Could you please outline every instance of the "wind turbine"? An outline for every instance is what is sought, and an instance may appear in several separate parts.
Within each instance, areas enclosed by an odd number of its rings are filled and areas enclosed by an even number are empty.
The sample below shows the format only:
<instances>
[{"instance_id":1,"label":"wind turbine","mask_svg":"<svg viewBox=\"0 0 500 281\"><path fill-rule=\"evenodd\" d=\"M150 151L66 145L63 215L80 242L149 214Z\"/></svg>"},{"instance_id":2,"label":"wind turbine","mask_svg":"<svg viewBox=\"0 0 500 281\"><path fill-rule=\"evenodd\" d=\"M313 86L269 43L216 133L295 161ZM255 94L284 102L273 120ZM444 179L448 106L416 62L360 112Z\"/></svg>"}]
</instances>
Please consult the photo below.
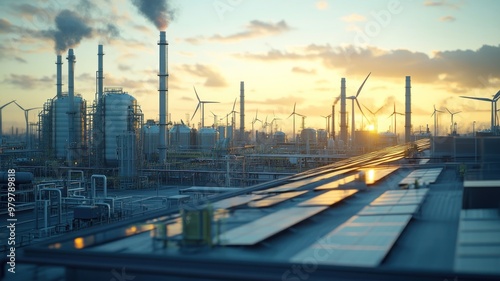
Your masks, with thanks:
<instances>
[{"instance_id":1,"label":"wind turbine","mask_svg":"<svg viewBox=\"0 0 500 281\"><path fill-rule=\"evenodd\" d=\"M295 101L293 111L287 118L287 119L291 117L293 114L293 135L294 143L296 142L295 127L295 116L297 115L302 117L304 116L300 114L295 112L296 108L296 103Z\"/></svg>"},{"instance_id":2,"label":"wind turbine","mask_svg":"<svg viewBox=\"0 0 500 281\"><path fill-rule=\"evenodd\" d=\"M2 129L3 131L2 124L2 111L5 107L14 102L16 101L14 100L12 101L11 101L1 106L0 107L0 147L3 143L3 133Z\"/></svg>"},{"instance_id":3,"label":"wind turbine","mask_svg":"<svg viewBox=\"0 0 500 281\"><path fill-rule=\"evenodd\" d=\"M356 95L354 96L346 97L346 99L351 99L352 101L352 118L351 123L352 121L351 136L351 140L354 141L355 123L355 118L354 113L355 107L354 108L354 103L355 101L357 105L363 116L366 118L366 117L357 99L365 83L369 76L370 76L371 72L370 72L365 79L359 88Z\"/></svg>"},{"instance_id":4,"label":"wind turbine","mask_svg":"<svg viewBox=\"0 0 500 281\"><path fill-rule=\"evenodd\" d=\"M457 133L453 130L454 126L454 115L460 113L461 113L461 111L453 112L452 112L447 108L445 108L447 112L451 115L451 127L450 131L452 135L456 134Z\"/></svg>"},{"instance_id":5,"label":"wind turbine","mask_svg":"<svg viewBox=\"0 0 500 281\"><path fill-rule=\"evenodd\" d=\"M201 128L204 128L204 105L207 103L218 103L220 102L212 101L204 101L200 100L199 96L198 95L195 87L193 85L194 91L199 102L192 116L191 120L193 119L198 109L201 107Z\"/></svg>"},{"instance_id":6,"label":"wind turbine","mask_svg":"<svg viewBox=\"0 0 500 281\"><path fill-rule=\"evenodd\" d=\"M394 133L397 137L396 124L397 115L404 115L404 114L397 112L396 113L395 102L393 108L393 113L387 118L389 118L393 116L394 116Z\"/></svg>"},{"instance_id":7,"label":"wind turbine","mask_svg":"<svg viewBox=\"0 0 500 281\"><path fill-rule=\"evenodd\" d=\"M434 110L432 115L431 116L431 117L434 116L434 137L437 136L438 133L437 128L437 113L443 113L443 111L437 110L434 104Z\"/></svg>"},{"instance_id":8,"label":"wind turbine","mask_svg":"<svg viewBox=\"0 0 500 281\"><path fill-rule=\"evenodd\" d=\"M28 122L29 116L29 111L42 108L43 107L37 107L26 109L25 109L15 101L14 102L20 109L24 111L25 120L26 124L26 149L27 149L31 148L31 144L29 142L29 126Z\"/></svg>"},{"instance_id":9,"label":"wind turbine","mask_svg":"<svg viewBox=\"0 0 500 281\"><path fill-rule=\"evenodd\" d=\"M256 133L254 128L254 124L258 121L261 122L262 125L262 121L260 119L259 120L257 116L258 114L258 110L257 108L255 116L251 123L252 125L252 131L255 136L255 142L257 138L256 135Z\"/></svg>"},{"instance_id":10,"label":"wind turbine","mask_svg":"<svg viewBox=\"0 0 500 281\"><path fill-rule=\"evenodd\" d=\"M475 97L461 96L459 97L470 99L483 101L487 101L491 102L491 129L492 133L495 129L496 123L496 117L495 119L496 111L496 104L497 102L500 98L500 91L498 91L493 97L492 99L486 98Z\"/></svg>"},{"instance_id":11,"label":"wind turbine","mask_svg":"<svg viewBox=\"0 0 500 281\"><path fill-rule=\"evenodd\" d=\"M281 120L280 118L276 118L274 111L273 112L273 118L270 123L271 125L271 135L273 135L273 130L275 123L275 121ZM276 125L276 129L277 131L277 127Z\"/></svg>"},{"instance_id":12,"label":"wind turbine","mask_svg":"<svg viewBox=\"0 0 500 281\"><path fill-rule=\"evenodd\" d=\"M378 129L378 122L377 113L378 113L383 109L385 105L382 105L379 109L374 112L372 112L369 108L364 105L363 106L369 112L373 115L373 120L371 121L375 124L374 125L375 128L374 128L377 133Z\"/></svg>"}]
</instances>

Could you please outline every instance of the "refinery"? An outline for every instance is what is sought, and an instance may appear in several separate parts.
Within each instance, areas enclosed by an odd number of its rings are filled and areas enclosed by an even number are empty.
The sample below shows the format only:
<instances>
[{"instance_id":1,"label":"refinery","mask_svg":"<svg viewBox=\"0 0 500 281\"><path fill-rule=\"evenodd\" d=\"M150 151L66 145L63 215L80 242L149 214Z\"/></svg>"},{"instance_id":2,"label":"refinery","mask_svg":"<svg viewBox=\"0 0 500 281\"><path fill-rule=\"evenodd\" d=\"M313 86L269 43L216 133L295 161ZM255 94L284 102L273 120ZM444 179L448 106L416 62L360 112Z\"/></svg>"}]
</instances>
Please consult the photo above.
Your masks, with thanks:
<instances>
[{"instance_id":1,"label":"refinery","mask_svg":"<svg viewBox=\"0 0 500 281\"><path fill-rule=\"evenodd\" d=\"M454 110L444 106L426 105L431 123L416 129L414 85L423 78L402 73L396 98L404 101L404 109L397 108L394 99L378 107L364 101L366 88L377 73L376 68L365 71L361 84L347 86L349 75L332 79L335 86L328 94L329 104L320 104L323 127L308 126L300 102L290 101L285 114L249 110L249 94L255 91L244 78L229 82L235 94L222 115L213 114L212 107L220 102L194 85L187 86L192 92L192 113L181 119L171 118L176 106L169 95L169 62L172 58L165 28L159 28L158 40L147 44L157 60L155 79L155 114L146 113L138 96L124 86L107 85L107 65L116 62L106 61L106 44L95 45L96 57L79 56L89 51L77 46L55 56L55 65L42 66L46 73L54 73L52 96L30 109L13 95L3 95L0 104L0 180L1 228L9 230L0 234L2 268L0 277L12 280L245 280L498 280L500 276L500 128L497 115L500 90L481 96L461 94L459 100L489 102L488 127L477 128L474 120L472 129L458 127L467 122L458 116L468 109ZM94 98L88 101L75 85L78 76L78 61L96 61ZM14 108L23 112L25 128L2 128L2 110ZM388 131L378 130L382 117L390 124ZM449 117L451 121L445 133L441 123ZM284 120L291 124L290 132L281 126ZM30 120L30 112L36 112L36 120Z\"/></svg>"}]
</instances>

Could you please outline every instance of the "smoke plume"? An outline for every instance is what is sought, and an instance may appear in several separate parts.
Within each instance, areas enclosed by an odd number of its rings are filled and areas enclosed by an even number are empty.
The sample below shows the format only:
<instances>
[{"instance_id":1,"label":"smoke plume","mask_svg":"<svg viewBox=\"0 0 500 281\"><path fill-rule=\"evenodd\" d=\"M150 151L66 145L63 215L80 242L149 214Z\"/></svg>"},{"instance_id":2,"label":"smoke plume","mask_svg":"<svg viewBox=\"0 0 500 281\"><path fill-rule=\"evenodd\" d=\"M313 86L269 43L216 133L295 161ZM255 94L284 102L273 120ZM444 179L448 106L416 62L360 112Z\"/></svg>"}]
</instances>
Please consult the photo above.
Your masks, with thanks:
<instances>
[{"instance_id":1,"label":"smoke plume","mask_svg":"<svg viewBox=\"0 0 500 281\"><path fill-rule=\"evenodd\" d=\"M170 21L174 19L175 12L169 5L166 0L132 0L132 3L139 9L140 13L144 15L148 20L155 24L159 31L166 29Z\"/></svg>"},{"instance_id":2,"label":"smoke plume","mask_svg":"<svg viewBox=\"0 0 500 281\"><path fill-rule=\"evenodd\" d=\"M75 13L69 10L63 10L56 16L55 20L57 31L51 31L51 35L52 35L55 41L55 51L59 54L79 44L84 37L92 37L92 28L88 26L84 19L80 17Z\"/></svg>"}]
</instances>

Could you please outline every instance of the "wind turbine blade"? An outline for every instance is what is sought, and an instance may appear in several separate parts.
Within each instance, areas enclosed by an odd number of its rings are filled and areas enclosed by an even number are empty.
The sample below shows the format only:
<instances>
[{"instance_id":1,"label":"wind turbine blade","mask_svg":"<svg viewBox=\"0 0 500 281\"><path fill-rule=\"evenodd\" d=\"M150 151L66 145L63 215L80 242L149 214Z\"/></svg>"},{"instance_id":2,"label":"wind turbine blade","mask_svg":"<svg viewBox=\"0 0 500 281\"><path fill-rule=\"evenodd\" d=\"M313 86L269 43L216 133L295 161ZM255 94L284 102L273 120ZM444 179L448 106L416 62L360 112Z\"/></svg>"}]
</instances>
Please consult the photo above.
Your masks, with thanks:
<instances>
[{"instance_id":1,"label":"wind turbine blade","mask_svg":"<svg viewBox=\"0 0 500 281\"><path fill-rule=\"evenodd\" d=\"M371 74L371 72L370 72L365 79L358 90L356 95L355 98L357 98L361 91L366 81Z\"/></svg>"},{"instance_id":2,"label":"wind turbine blade","mask_svg":"<svg viewBox=\"0 0 500 281\"><path fill-rule=\"evenodd\" d=\"M367 112L369 112L373 115L375 115L375 113L374 113L367 107L363 104L362 104L365 109L369 111Z\"/></svg>"},{"instance_id":3,"label":"wind turbine blade","mask_svg":"<svg viewBox=\"0 0 500 281\"><path fill-rule=\"evenodd\" d=\"M16 102L16 100L12 100L14 101L11 101L7 103L0 107L0 109L2 109L10 104L14 102Z\"/></svg>"},{"instance_id":4,"label":"wind turbine blade","mask_svg":"<svg viewBox=\"0 0 500 281\"><path fill-rule=\"evenodd\" d=\"M293 113L295 113L296 107L296 101L294 104Z\"/></svg>"},{"instance_id":5,"label":"wind turbine blade","mask_svg":"<svg viewBox=\"0 0 500 281\"><path fill-rule=\"evenodd\" d=\"M201 101L201 103L219 103L221 102L215 101Z\"/></svg>"},{"instance_id":6,"label":"wind turbine blade","mask_svg":"<svg viewBox=\"0 0 500 281\"><path fill-rule=\"evenodd\" d=\"M26 109L25 109L20 105L16 102L18 101L14 101L14 102L21 110L26 111Z\"/></svg>"},{"instance_id":7,"label":"wind turbine blade","mask_svg":"<svg viewBox=\"0 0 500 281\"><path fill-rule=\"evenodd\" d=\"M369 121L369 120L364 113L357 99L355 99L356 103L364 118Z\"/></svg>"},{"instance_id":8,"label":"wind turbine blade","mask_svg":"<svg viewBox=\"0 0 500 281\"><path fill-rule=\"evenodd\" d=\"M474 97L461 96L459 97L464 98L476 100L487 101L491 102L494 100L486 98Z\"/></svg>"},{"instance_id":9,"label":"wind turbine blade","mask_svg":"<svg viewBox=\"0 0 500 281\"><path fill-rule=\"evenodd\" d=\"M381 110L385 107L384 106L383 104L377 111L375 111L374 115L375 115Z\"/></svg>"},{"instance_id":10,"label":"wind turbine blade","mask_svg":"<svg viewBox=\"0 0 500 281\"><path fill-rule=\"evenodd\" d=\"M445 107L446 111L451 115L453 115L453 114L449 109Z\"/></svg>"},{"instance_id":11,"label":"wind turbine blade","mask_svg":"<svg viewBox=\"0 0 500 281\"><path fill-rule=\"evenodd\" d=\"M195 86L193 84L193 88L197 98L200 103L201 101L197 93Z\"/></svg>"},{"instance_id":12,"label":"wind turbine blade","mask_svg":"<svg viewBox=\"0 0 500 281\"><path fill-rule=\"evenodd\" d=\"M493 98L493 100L496 102L499 98L500 100L500 89L495 95Z\"/></svg>"},{"instance_id":13,"label":"wind turbine blade","mask_svg":"<svg viewBox=\"0 0 500 281\"><path fill-rule=\"evenodd\" d=\"M200 104L199 102L191 118L191 122L192 121L197 112L198 108L199 110Z\"/></svg>"},{"instance_id":14,"label":"wind turbine blade","mask_svg":"<svg viewBox=\"0 0 500 281\"><path fill-rule=\"evenodd\" d=\"M236 97L235 100L233 104L232 111L233 112L234 112L235 106L237 99Z\"/></svg>"}]
</instances>

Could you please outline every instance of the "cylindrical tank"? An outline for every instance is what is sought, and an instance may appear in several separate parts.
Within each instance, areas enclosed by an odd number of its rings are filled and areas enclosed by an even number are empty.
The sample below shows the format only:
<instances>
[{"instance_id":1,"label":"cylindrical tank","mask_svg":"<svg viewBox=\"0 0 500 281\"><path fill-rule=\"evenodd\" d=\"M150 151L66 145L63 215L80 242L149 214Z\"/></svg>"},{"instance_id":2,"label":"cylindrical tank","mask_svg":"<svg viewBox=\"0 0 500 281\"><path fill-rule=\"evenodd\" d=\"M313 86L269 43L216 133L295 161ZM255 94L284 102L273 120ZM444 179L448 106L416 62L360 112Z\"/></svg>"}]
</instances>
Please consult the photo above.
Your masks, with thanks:
<instances>
[{"instance_id":1,"label":"cylindrical tank","mask_svg":"<svg viewBox=\"0 0 500 281\"><path fill-rule=\"evenodd\" d=\"M309 143L310 145L318 143L317 142L317 134L315 129L310 128L306 128L301 131L301 142L304 143Z\"/></svg>"},{"instance_id":2,"label":"cylindrical tank","mask_svg":"<svg viewBox=\"0 0 500 281\"><path fill-rule=\"evenodd\" d=\"M218 137L218 133L215 129L211 128L203 128L199 130L198 135L198 144L200 148L201 149L205 150L207 149L211 149L215 147Z\"/></svg>"},{"instance_id":3,"label":"cylindrical tank","mask_svg":"<svg viewBox=\"0 0 500 281\"><path fill-rule=\"evenodd\" d=\"M225 128L226 130L225 126L218 126L217 131L218 129L219 135L219 139L224 139L226 137Z\"/></svg>"},{"instance_id":4,"label":"cylindrical tank","mask_svg":"<svg viewBox=\"0 0 500 281\"><path fill-rule=\"evenodd\" d=\"M286 135L285 133L281 131L278 131L274 133L274 142L277 143L285 143L286 141Z\"/></svg>"},{"instance_id":5,"label":"cylindrical tank","mask_svg":"<svg viewBox=\"0 0 500 281\"><path fill-rule=\"evenodd\" d=\"M69 130L68 132L69 122L68 114L69 108L68 97L67 93L63 93L61 97L57 98L54 98L52 105L52 143L56 158L61 159L66 159L68 148ZM81 149L85 144L86 135L85 134L86 110L86 101L80 96L78 95L74 97L75 112L73 123L74 121L74 135L73 139L75 143L76 150L74 155L76 159L77 162L80 155L81 157Z\"/></svg>"},{"instance_id":6,"label":"cylindrical tank","mask_svg":"<svg viewBox=\"0 0 500 281\"><path fill-rule=\"evenodd\" d=\"M169 134L170 144L173 147L184 149L190 148L191 144L191 130L187 125L183 124L176 124L169 130Z\"/></svg>"},{"instance_id":7,"label":"cylindrical tank","mask_svg":"<svg viewBox=\"0 0 500 281\"><path fill-rule=\"evenodd\" d=\"M226 137L229 139L233 139L233 127L234 126L230 125L226 127Z\"/></svg>"},{"instance_id":8,"label":"cylindrical tank","mask_svg":"<svg viewBox=\"0 0 500 281\"><path fill-rule=\"evenodd\" d=\"M117 136L117 151L119 162L119 175L122 177L135 177L137 169L136 168L136 142L137 138L134 132L125 132Z\"/></svg>"},{"instance_id":9,"label":"cylindrical tank","mask_svg":"<svg viewBox=\"0 0 500 281\"><path fill-rule=\"evenodd\" d=\"M159 134L159 126L152 120L147 120L146 123L142 126L143 152L145 156L146 160L153 160L153 155L158 154Z\"/></svg>"},{"instance_id":10,"label":"cylindrical tank","mask_svg":"<svg viewBox=\"0 0 500 281\"><path fill-rule=\"evenodd\" d=\"M319 144L327 145L327 134L326 130L322 129L318 129L320 130L317 130L317 140Z\"/></svg>"},{"instance_id":11,"label":"cylindrical tank","mask_svg":"<svg viewBox=\"0 0 500 281\"><path fill-rule=\"evenodd\" d=\"M118 144L117 137L126 134L129 132L134 132L139 126L138 121L135 117L137 112L137 103L135 98L128 94L123 92L120 90L106 90L104 97L104 143L105 141L104 149L105 163L109 166L118 166L118 153L117 148Z\"/></svg>"}]
</instances>

